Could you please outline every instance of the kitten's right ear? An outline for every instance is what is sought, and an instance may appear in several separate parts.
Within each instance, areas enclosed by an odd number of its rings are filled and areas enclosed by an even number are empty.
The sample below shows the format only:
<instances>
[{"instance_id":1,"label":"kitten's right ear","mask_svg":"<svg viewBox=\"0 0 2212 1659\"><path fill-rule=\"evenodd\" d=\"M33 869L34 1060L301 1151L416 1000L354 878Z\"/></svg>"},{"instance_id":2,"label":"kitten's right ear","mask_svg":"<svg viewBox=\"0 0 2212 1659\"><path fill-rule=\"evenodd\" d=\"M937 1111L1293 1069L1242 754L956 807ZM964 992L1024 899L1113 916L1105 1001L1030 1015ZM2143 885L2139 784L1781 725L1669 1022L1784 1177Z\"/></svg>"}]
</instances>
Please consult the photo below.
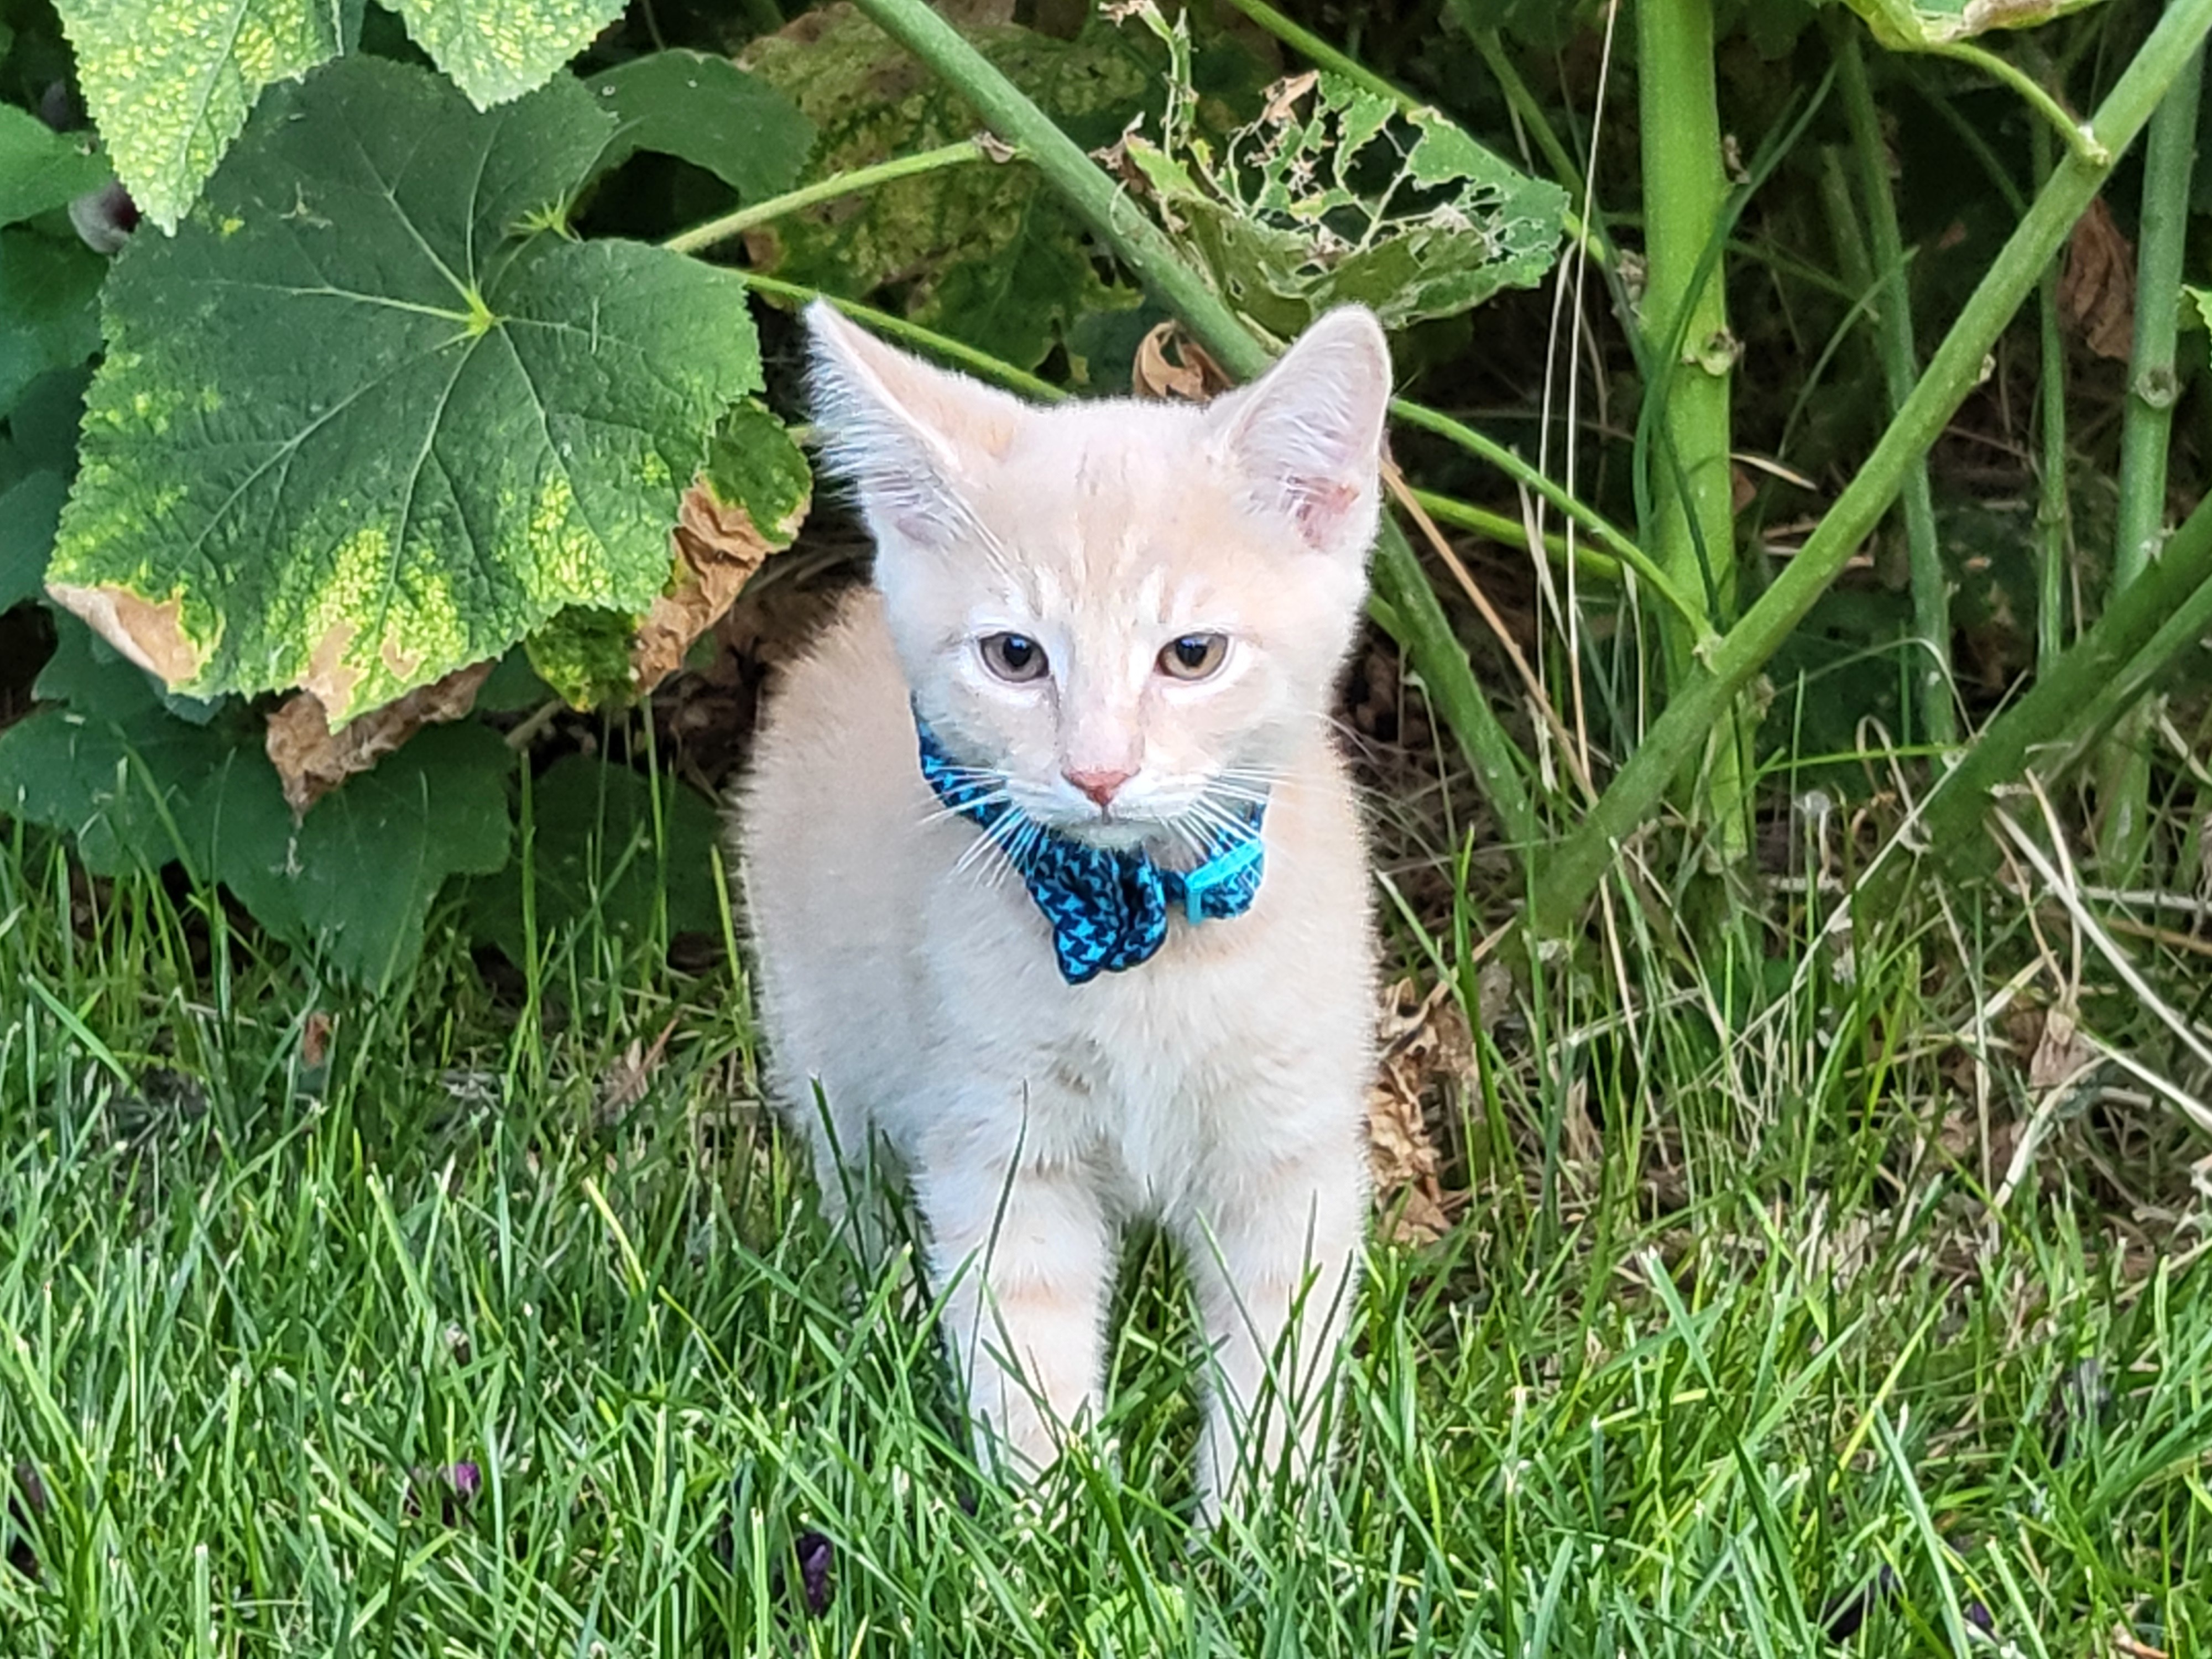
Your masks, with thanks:
<instances>
[{"instance_id":1,"label":"kitten's right ear","mask_svg":"<svg viewBox=\"0 0 2212 1659\"><path fill-rule=\"evenodd\" d=\"M880 542L889 538L922 546L944 546L957 538L970 520L959 496L966 456L1005 454L1024 410L1012 397L893 349L843 319L828 302L817 299L804 313L812 344L812 394L818 434L830 470L856 485L864 512Z\"/></svg>"}]
</instances>

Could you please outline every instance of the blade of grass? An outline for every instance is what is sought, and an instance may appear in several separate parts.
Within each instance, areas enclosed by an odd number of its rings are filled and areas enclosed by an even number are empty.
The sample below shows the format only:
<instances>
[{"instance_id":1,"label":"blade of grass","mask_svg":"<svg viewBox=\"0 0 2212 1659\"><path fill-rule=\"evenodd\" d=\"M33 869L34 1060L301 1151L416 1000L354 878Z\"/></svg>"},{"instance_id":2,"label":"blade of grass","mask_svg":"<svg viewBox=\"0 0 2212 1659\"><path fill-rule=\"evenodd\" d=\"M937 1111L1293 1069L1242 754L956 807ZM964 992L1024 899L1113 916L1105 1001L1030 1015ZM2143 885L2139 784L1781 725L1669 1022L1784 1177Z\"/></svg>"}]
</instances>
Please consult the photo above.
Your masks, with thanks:
<instances>
[{"instance_id":1,"label":"blade of grass","mask_svg":"<svg viewBox=\"0 0 2212 1659\"><path fill-rule=\"evenodd\" d=\"M2039 370L2038 392L2041 442L2038 506L2039 541L2038 561L2037 665L2039 673L2047 671L2064 647L2064 598L2072 546L2071 512L2067 468L2066 351L2059 319L2059 261L2048 261L2038 286ZM2052 137L2040 124L2033 130L2034 176L2039 190L2048 179L2052 167Z\"/></svg>"}]
</instances>

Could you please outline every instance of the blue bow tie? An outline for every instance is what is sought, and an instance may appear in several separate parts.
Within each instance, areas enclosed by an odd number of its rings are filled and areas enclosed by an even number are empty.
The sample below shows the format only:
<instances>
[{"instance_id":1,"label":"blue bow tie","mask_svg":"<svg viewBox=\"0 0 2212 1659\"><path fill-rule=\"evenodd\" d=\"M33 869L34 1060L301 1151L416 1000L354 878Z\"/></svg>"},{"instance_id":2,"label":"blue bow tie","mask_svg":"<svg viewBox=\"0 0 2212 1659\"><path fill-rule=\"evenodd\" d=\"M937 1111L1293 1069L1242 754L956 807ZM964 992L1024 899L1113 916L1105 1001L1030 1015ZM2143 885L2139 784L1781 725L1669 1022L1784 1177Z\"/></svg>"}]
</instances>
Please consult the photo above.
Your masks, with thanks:
<instances>
[{"instance_id":1,"label":"blue bow tie","mask_svg":"<svg viewBox=\"0 0 2212 1659\"><path fill-rule=\"evenodd\" d=\"M1052 927L1057 966L1068 984L1084 984L1103 972L1118 972L1139 965L1158 952L1165 939L1170 908L1180 905L1191 923L1237 917L1249 908L1263 877L1264 854L1260 834L1265 805L1242 805L1236 827L1209 831L1201 862L1188 872L1161 870L1146 853L1092 847L1037 827L1009 802L989 800L999 790L995 780L952 762L927 724L917 716L921 772L941 802L981 828L1021 875L1029 893Z\"/></svg>"}]
</instances>

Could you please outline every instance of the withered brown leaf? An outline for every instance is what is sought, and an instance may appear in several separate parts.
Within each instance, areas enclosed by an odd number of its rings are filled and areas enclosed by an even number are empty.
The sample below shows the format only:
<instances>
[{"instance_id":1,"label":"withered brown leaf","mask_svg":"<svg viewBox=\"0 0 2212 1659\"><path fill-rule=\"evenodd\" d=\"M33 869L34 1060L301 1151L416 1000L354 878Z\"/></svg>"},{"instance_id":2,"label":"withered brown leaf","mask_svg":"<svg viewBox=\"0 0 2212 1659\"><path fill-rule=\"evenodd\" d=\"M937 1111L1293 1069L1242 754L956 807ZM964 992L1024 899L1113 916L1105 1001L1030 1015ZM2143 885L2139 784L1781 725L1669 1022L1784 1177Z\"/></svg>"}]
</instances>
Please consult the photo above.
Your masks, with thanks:
<instances>
[{"instance_id":1,"label":"withered brown leaf","mask_svg":"<svg viewBox=\"0 0 2212 1659\"><path fill-rule=\"evenodd\" d=\"M2135 299L2135 252L2119 229L2107 204L2099 198L2077 222L2069 240L2057 295L2062 311L2094 353L2111 360L2126 362L2131 354Z\"/></svg>"},{"instance_id":2,"label":"withered brown leaf","mask_svg":"<svg viewBox=\"0 0 2212 1659\"><path fill-rule=\"evenodd\" d=\"M313 691L297 690L268 717L265 747L295 814L301 814L352 774L368 770L424 726L459 720L471 711L477 692L495 665L488 660L458 670L398 699L362 714L335 731L329 726L324 705Z\"/></svg>"}]
</instances>

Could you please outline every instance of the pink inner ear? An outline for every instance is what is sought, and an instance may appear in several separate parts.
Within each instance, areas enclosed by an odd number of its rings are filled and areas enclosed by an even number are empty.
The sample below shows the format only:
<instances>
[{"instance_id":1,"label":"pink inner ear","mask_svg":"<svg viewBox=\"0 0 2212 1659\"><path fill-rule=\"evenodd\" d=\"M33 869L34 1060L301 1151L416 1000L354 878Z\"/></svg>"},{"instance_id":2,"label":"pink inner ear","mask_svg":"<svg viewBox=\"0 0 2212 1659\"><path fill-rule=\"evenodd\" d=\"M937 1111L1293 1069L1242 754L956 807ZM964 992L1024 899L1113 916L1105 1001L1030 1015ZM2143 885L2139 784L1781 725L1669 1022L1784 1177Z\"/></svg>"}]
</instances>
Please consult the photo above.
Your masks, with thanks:
<instances>
[{"instance_id":1,"label":"pink inner ear","mask_svg":"<svg viewBox=\"0 0 2212 1659\"><path fill-rule=\"evenodd\" d=\"M1316 479L1298 480L1294 515L1300 530L1309 544L1317 549L1328 545L1341 532L1359 496L1357 488L1341 480Z\"/></svg>"}]
</instances>

